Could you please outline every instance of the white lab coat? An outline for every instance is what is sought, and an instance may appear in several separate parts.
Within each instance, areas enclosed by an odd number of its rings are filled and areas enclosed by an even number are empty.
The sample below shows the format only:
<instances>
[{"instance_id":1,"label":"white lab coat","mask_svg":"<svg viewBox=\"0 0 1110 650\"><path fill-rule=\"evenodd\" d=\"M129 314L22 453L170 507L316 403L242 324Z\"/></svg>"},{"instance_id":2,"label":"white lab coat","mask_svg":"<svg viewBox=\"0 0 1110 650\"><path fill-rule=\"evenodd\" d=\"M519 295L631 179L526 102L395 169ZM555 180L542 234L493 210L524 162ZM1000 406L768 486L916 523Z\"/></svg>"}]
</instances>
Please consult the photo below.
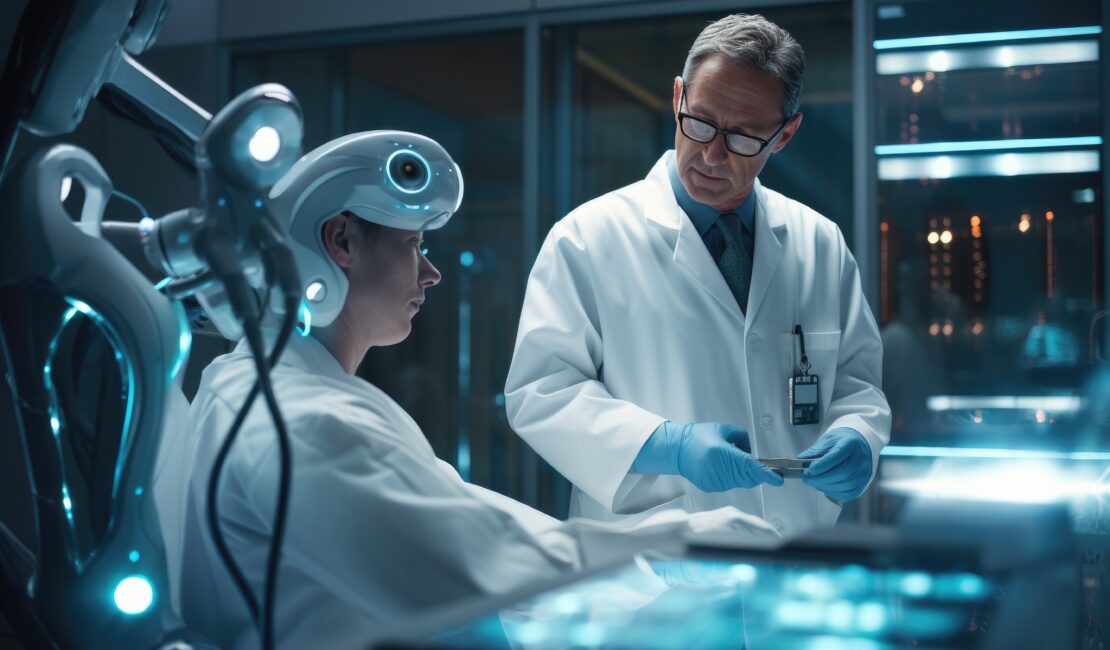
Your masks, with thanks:
<instances>
[{"instance_id":1,"label":"white lab coat","mask_svg":"<svg viewBox=\"0 0 1110 650\"><path fill-rule=\"evenodd\" d=\"M312 337L294 336L271 378L291 437L294 469L275 616L277 645L284 648L364 648L374 635L407 615L470 596L502 592L653 547L674 547L684 533L725 528L754 539L777 535L767 524L730 508L695 519L677 510L619 527L603 527L594 522L564 523L502 496L464 482L451 466L438 460L414 421L388 396L362 379L346 374L327 350ZM243 343L234 352L216 359L206 371L190 411L192 426L182 454L183 472L163 472L167 483L176 475L184 478L178 486L155 484L165 503L180 502L163 524L166 538L182 540L168 545L171 565L182 568L170 577L183 618L190 627L228 649L258 647L246 609L212 545L205 517L207 481L216 453L257 374ZM261 601L264 569L277 491L277 446L272 421L259 396L230 454L220 486L222 526L229 546ZM619 534L636 527L637 535ZM184 557L172 558L176 548Z\"/></svg>"},{"instance_id":2,"label":"white lab coat","mask_svg":"<svg viewBox=\"0 0 1110 650\"><path fill-rule=\"evenodd\" d=\"M589 201L552 227L530 275L505 392L510 424L527 443L574 484L570 515L605 520L676 505L699 511L729 505L764 518L785 536L836 522L841 507L799 481L714 494L702 492L682 477L635 475L628 470L645 441L661 422L719 421L749 430L752 453L758 457L794 457L828 429L847 426L861 433L870 444L875 468L880 450L889 441L890 411L880 387L882 350L878 329L861 289L857 265L836 225L810 209L756 183L754 268L746 316L741 310L691 221L676 203L666 169L667 152L644 180ZM793 427L787 420L787 382L799 360L792 329L797 322L804 327L806 351L820 382L821 424Z\"/></svg>"}]
</instances>

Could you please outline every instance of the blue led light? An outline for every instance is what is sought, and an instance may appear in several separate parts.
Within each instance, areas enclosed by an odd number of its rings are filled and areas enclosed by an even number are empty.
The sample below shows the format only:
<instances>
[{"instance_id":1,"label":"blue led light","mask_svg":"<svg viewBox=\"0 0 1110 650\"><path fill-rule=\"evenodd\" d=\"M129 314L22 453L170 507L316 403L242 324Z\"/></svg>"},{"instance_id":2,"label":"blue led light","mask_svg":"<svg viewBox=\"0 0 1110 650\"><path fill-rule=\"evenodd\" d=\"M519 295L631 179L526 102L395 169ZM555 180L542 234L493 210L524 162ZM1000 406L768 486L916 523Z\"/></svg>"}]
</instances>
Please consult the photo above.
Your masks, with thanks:
<instances>
[{"instance_id":1,"label":"blue led light","mask_svg":"<svg viewBox=\"0 0 1110 650\"><path fill-rule=\"evenodd\" d=\"M859 631L865 633L875 633L880 632L886 627L887 621L887 617L886 610L883 604L879 602L866 602L858 605L857 610L857 626Z\"/></svg>"},{"instance_id":2,"label":"blue led light","mask_svg":"<svg viewBox=\"0 0 1110 650\"><path fill-rule=\"evenodd\" d=\"M132 575L121 580L114 591L113 597L116 607L122 612L128 615L138 615L148 610L153 602L154 594L152 585L146 577L141 575Z\"/></svg>"},{"instance_id":3,"label":"blue led light","mask_svg":"<svg viewBox=\"0 0 1110 650\"><path fill-rule=\"evenodd\" d=\"M922 572L915 572L905 575L900 582L900 589L905 595L913 597L923 597L929 593L932 589L932 579L929 574Z\"/></svg>"},{"instance_id":4,"label":"blue led light","mask_svg":"<svg viewBox=\"0 0 1110 650\"><path fill-rule=\"evenodd\" d=\"M1063 38L1102 34L1102 26L1082 26L1080 27L1023 30L946 35L874 40L873 47L877 50L886 50L921 47L929 47L979 43L1054 38Z\"/></svg>"},{"instance_id":5,"label":"blue led light","mask_svg":"<svg viewBox=\"0 0 1110 650\"><path fill-rule=\"evenodd\" d=\"M429 186L431 179L431 166L424 157L410 148L393 152L386 161L386 175L391 184L398 190L407 194L416 194L423 191ZM403 153L415 157L423 164L425 169L429 171L423 185L417 189L412 190L401 187L392 176L391 169L391 164L394 158Z\"/></svg>"},{"instance_id":6,"label":"blue led light","mask_svg":"<svg viewBox=\"0 0 1110 650\"><path fill-rule=\"evenodd\" d=\"M1076 137L1017 139L981 141L947 142L913 144L879 145L875 147L875 153L880 156L893 155L966 152L1068 147L1077 147L1100 146L1103 140L1099 135Z\"/></svg>"},{"instance_id":7,"label":"blue led light","mask_svg":"<svg viewBox=\"0 0 1110 650\"><path fill-rule=\"evenodd\" d=\"M308 336L311 330L311 312L306 304L302 299L301 306L301 320L303 324L303 328L300 326L297 327L298 332L303 336Z\"/></svg>"},{"instance_id":8,"label":"blue led light","mask_svg":"<svg viewBox=\"0 0 1110 650\"><path fill-rule=\"evenodd\" d=\"M140 559L140 555L137 550L133 550L128 553L128 558L132 563L136 563Z\"/></svg>"},{"instance_id":9,"label":"blue led light","mask_svg":"<svg viewBox=\"0 0 1110 650\"><path fill-rule=\"evenodd\" d=\"M757 576L757 571L755 567L749 564L742 563L732 566L729 570L729 574L740 583L755 583Z\"/></svg>"},{"instance_id":10,"label":"blue led light","mask_svg":"<svg viewBox=\"0 0 1110 650\"><path fill-rule=\"evenodd\" d=\"M473 253L469 251L465 251L460 254L459 260L461 265L465 268L469 268L473 265L475 261L475 257Z\"/></svg>"},{"instance_id":11,"label":"blue led light","mask_svg":"<svg viewBox=\"0 0 1110 650\"><path fill-rule=\"evenodd\" d=\"M140 496L142 495L144 491L143 487L140 486L135 488L135 492L134 492L136 496Z\"/></svg>"},{"instance_id":12,"label":"blue led light","mask_svg":"<svg viewBox=\"0 0 1110 650\"><path fill-rule=\"evenodd\" d=\"M92 314L93 312L92 308L86 303L80 300L73 299L69 299L68 302L78 311L83 314L88 315ZM73 316L69 316L70 319Z\"/></svg>"},{"instance_id":13,"label":"blue led light","mask_svg":"<svg viewBox=\"0 0 1110 650\"><path fill-rule=\"evenodd\" d=\"M155 290L160 291L172 282L173 278L171 277L166 277L153 286Z\"/></svg>"},{"instance_id":14,"label":"blue led light","mask_svg":"<svg viewBox=\"0 0 1110 650\"><path fill-rule=\"evenodd\" d=\"M222 197L221 197L217 199L217 206L221 207L225 207L226 205L226 199Z\"/></svg>"},{"instance_id":15,"label":"blue led light","mask_svg":"<svg viewBox=\"0 0 1110 650\"><path fill-rule=\"evenodd\" d=\"M975 598L981 597L986 592L986 585L983 579L978 576L971 574L958 575L956 586L958 593L966 597Z\"/></svg>"},{"instance_id":16,"label":"blue led light","mask_svg":"<svg viewBox=\"0 0 1110 650\"><path fill-rule=\"evenodd\" d=\"M258 198L254 200L254 207L257 208L261 208L263 204L262 199Z\"/></svg>"}]
</instances>

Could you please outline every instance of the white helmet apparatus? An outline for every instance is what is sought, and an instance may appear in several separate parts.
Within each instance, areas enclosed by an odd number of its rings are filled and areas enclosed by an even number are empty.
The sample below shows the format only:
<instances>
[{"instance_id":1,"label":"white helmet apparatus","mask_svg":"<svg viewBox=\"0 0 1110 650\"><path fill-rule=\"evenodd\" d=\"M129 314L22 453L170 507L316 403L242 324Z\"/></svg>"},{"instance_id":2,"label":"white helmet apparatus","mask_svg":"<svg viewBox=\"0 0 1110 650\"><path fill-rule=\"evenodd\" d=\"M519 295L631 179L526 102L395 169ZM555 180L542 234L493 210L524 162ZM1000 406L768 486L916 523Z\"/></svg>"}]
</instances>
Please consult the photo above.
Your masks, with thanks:
<instances>
[{"instance_id":1,"label":"white helmet apparatus","mask_svg":"<svg viewBox=\"0 0 1110 650\"><path fill-rule=\"evenodd\" d=\"M305 304L310 312L313 327L331 325L343 307L349 287L347 278L325 249L321 235L323 223L346 210L366 221L397 229L420 231L442 228L460 206L463 194L463 181L460 170L443 147L426 136L400 131L371 131L344 136L321 146L301 158L272 188L269 198L273 214L287 222L290 242L302 277ZM281 300L270 300L271 305L280 306Z\"/></svg>"}]
</instances>

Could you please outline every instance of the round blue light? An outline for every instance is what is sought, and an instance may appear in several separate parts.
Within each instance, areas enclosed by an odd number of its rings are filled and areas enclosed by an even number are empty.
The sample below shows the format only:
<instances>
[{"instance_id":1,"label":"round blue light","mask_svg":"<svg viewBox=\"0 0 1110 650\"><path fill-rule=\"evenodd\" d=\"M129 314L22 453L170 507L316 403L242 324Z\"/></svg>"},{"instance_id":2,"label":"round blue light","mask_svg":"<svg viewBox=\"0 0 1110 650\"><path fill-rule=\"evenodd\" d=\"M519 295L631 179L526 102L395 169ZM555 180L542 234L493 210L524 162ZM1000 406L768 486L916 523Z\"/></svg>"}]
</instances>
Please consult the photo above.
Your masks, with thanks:
<instances>
[{"instance_id":1,"label":"round blue light","mask_svg":"<svg viewBox=\"0 0 1110 650\"><path fill-rule=\"evenodd\" d=\"M425 190L429 186L431 179L431 166L425 158L414 150L410 149L400 149L392 153L387 160L385 165L387 178L396 189L407 194L416 194ZM412 156L420 160L428 172L425 182L420 188L413 190L406 189L400 186L393 177L391 171L391 164L393 159L397 156L402 154Z\"/></svg>"},{"instance_id":2,"label":"round blue light","mask_svg":"<svg viewBox=\"0 0 1110 650\"><path fill-rule=\"evenodd\" d=\"M257 208L261 208L263 204L262 200L259 198L254 200L254 207Z\"/></svg>"},{"instance_id":3,"label":"round blue light","mask_svg":"<svg viewBox=\"0 0 1110 650\"><path fill-rule=\"evenodd\" d=\"M469 251L465 251L460 254L459 262L464 268L468 268L472 266L475 261L475 257L473 253Z\"/></svg>"},{"instance_id":4,"label":"round blue light","mask_svg":"<svg viewBox=\"0 0 1110 650\"><path fill-rule=\"evenodd\" d=\"M138 615L148 610L153 602L154 594L152 585L146 577L139 575L131 575L120 581L115 590L113 596L115 604L119 610L128 615Z\"/></svg>"},{"instance_id":5,"label":"round blue light","mask_svg":"<svg viewBox=\"0 0 1110 650\"><path fill-rule=\"evenodd\" d=\"M133 563L138 562L140 555L138 551L132 549L128 556L129 560Z\"/></svg>"}]
</instances>

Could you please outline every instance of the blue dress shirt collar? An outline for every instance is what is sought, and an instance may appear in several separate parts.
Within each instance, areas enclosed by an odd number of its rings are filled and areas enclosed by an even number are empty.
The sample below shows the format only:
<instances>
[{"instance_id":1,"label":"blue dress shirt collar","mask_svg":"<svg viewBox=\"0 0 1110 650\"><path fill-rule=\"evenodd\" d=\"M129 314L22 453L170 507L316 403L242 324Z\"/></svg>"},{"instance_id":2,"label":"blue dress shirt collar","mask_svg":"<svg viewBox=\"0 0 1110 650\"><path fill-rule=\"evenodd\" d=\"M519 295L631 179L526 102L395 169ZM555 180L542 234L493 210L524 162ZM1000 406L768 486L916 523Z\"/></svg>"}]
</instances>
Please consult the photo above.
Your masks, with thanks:
<instances>
[{"instance_id":1,"label":"blue dress shirt collar","mask_svg":"<svg viewBox=\"0 0 1110 650\"><path fill-rule=\"evenodd\" d=\"M676 168L674 151L667 156L667 167L668 175L673 192L680 207L688 216L699 234L703 239L721 215L715 208L696 201L688 193L679 179ZM754 214L756 205L753 190L741 205L730 212L736 213L750 234L754 232Z\"/></svg>"}]
</instances>

